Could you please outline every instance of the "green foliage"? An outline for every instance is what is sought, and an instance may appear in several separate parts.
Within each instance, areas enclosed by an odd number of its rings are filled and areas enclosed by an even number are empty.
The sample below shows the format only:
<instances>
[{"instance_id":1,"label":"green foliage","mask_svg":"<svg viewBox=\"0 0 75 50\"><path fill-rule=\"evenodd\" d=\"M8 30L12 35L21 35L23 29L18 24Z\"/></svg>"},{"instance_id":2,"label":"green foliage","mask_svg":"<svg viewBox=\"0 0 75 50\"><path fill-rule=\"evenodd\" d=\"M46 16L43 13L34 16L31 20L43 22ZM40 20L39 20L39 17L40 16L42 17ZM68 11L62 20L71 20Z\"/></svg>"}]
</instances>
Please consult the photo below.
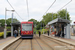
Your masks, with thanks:
<instances>
[{"instance_id":1,"label":"green foliage","mask_svg":"<svg viewBox=\"0 0 75 50\"><path fill-rule=\"evenodd\" d=\"M37 20L33 19L31 19L27 21L33 21L34 25L37 24Z\"/></svg>"},{"instance_id":2,"label":"green foliage","mask_svg":"<svg viewBox=\"0 0 75 50\"><path fill-rule=\"evenodd\" d=\"M36 27L37 31L38 30L40 29L40 25L39 23Z\"/></svg>"},{"instance_id":3,"label":"green foliage","mask_svg":"<svg viewBox=\"0 0 75 50\"><path fill-rule=\"evenodd\" d=\"M45 25L49 22L52 21L52 15L54 20L55 19L58 18L56 16L58 15L55 13L46 13L48 14L44 15L42 21L43 21Z\"/></svg>"},{"instance_id":4,"label":"green foliage","mask_svg":"<svg viewBox=\"0 0 75 50\"><path fill-rule=\"evenodd\" d=\"M66 19L66 11L67 13L67 19L70 20L70 17L69 12L68 12L64 9L62 10L57 12L60 17L60 18L65 19Z\"/></svg>"},{"instance_id":5,"label":"green foliage","mask_svg":"<svg viewBox=\"0 0 75 50\"><path fill-rule=\"evenodd\" d=\"M4 32L0 32L0 37L3 37L4 36ZM6 35L7 37L10 33L11 35L11 31L7 31Z\"/></svg>"},{"instance_id":6,"label":"green foliage","mask_svg":"<svg viewBox=\"0 0 75 50\"><path fill-rule=\"evenodd\" d=\"M0 22L2 27L6 26L5 25L5 19L1 19ZM9 26L11 22L11 18L9 18L6 20L7 26ZM18 20L14 18L13 20L13 24L15 22L20 22Z\"/></svg>"},{"instance_id":7,"label":"green foliage","mask_svg":"<svg viewBox=\"0 0 75 50\"><path fill-rule=\"evenodd\" d=\"M2 27L4 27L5 23L5 21L6 20L2 19L0 21Z\"/></svg>"},{"instance_id":8,"label":"green foliage","mask_svg":"<svg viewBox=\"0 0 75 50\"><path fill-rule=\"evenodd\" d=\"M11 36L11 31L7 31L7 35L6 33L7 36Z\"/></svg>"},{"instance_id":9,"label":"green foliage","mask_svg":"<svg viewBox=\"0 0 75 50\"><path fill-rule=\"evenodd\" d=\"M59 15L60 17L58 18L66 19L66 10L64 9L62 10L61 10L56 13L47 13L47 14L43 16L42 22L46 25L48 22L52 21L52 17L53 15L53 20L57 18ZM67 19L71 21L70 18L69 12L67 12Z\"/></svg>"},{"instance_id":10,"label":"green foliage","mask_svg":"<svg viewBox=\"0 0 75 50\"><path fill-rule=\"evenodd\" d=\"M38 21L34 19L31 19L27 21L33 21L34 25L34 29L35 27L38 31L40 28L40 22L38 22Z\"/></svg>"},{"instance_id":11,"label":"green foliage","mask_svg":"<svg viewBox=\"0 0 75 50\"><path fill-rule=\"evenodd\" d=\"M1 38L4 34L4 32L0 32L0 36Z\"/></svg>"},{"instance_id":12,"label":"green foliage","mask_svg":"<svg viewBox=\"0 0 75 50\"><path fill-rule=\"evenodd\" d=\"M7 27L7 29L11 29L11 27Z\"/></svg>"},{"instance_id":13,"label":"green foliage","mask_svg":"<svg viewBox=\"0 0 75 50\"><path fill-rule=\"evenodd\" d=\"M47 33L48 29L42 29L41 33L42 35L44 30L44 33Z\"/></svg>"}]
</instances>

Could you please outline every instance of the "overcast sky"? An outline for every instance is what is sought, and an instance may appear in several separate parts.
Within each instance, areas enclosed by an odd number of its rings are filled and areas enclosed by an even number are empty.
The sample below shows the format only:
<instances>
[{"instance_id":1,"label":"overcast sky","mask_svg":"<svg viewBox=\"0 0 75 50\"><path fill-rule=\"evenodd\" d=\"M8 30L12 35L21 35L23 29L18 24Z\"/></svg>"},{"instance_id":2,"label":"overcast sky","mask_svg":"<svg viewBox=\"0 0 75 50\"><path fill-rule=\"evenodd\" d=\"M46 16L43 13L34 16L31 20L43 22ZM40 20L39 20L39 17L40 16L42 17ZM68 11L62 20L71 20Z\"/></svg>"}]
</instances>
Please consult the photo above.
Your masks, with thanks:
<instances>
[{"instance_id":1,"label":"overcast sky","mask_svg":"<svg viewBox=\"0 0 75 50\"><path fill-rule=\"evenodd\" d=\"M27 5L26 5L26 0L8 0L14 8L21 17L21 18L16 13L14 13L14 18L17 18L19 21L26 21L32 18L37 20L40 21L42 18L43 15L43 16L47 9L49 8L50 5L54 2L54 0L28 0L28 7L29 7L29 19L27 14ZM56 0L56 2L54 4L49 10L47 13L52 13L53 12L53 13L56 13L61 7L64 6L65 4L68 3L70 0ZM8 10L12 10L11 6L8 3L7 0L0 0L0 19L5 19L5 8L7 8ZM73 22L75 21L75 0L72 0L72 2L70 2L67 6L64 7L63 9L66 9L67 8L67 11L69 12L70 15L70 18L71 18L72 22L71 24L73 24ZM7 11L7 20L8 18L11 18L11 14L13 13L11 11ZM22 18L22 19L21 19ZM24 19L24 20L23 20Z\"/></svg>"}]
</instances>

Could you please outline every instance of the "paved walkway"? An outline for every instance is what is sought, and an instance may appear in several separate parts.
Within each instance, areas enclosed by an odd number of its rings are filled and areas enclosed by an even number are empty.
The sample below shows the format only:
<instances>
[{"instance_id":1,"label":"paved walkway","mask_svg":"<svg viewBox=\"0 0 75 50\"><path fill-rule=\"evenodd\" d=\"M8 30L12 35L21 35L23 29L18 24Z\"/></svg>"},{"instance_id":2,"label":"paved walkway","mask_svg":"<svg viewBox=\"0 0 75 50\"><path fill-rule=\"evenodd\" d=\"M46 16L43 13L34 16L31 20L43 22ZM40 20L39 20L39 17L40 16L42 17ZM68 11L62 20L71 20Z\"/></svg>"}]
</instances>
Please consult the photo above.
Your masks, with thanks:
<instances>
[{"instance_id":1,"label":"paved walkway","mask_svg":"<svg viewBox=\"0 0 75 50\"><path fill-rule=\"evenodd\" d=\"M20 36L16 37L17 38L13 37L10 37L3 39L0 40L0 50L2 50L9 45L14 42L20 38Z\"/></svg>"},{"instance_id":2,"label":"paved walkway","mask_svg":"<svg viewBox=\"0 0 75 50\"><path fill-rule=\"evenodd\" d=\"M16 37L8 37L4 39L0 39L0 44L9 40L14 38Z\"/></svg>"},{"instance_id":3,"label":"paved walkway","mask_svg":"<svg viewBox=\"0 0 75 50\"><path fill-rule=\"evenodd\" d=\"M70 36L72 37L70 38L75 40L75 36Z\"/></svg>"}]
</instances>

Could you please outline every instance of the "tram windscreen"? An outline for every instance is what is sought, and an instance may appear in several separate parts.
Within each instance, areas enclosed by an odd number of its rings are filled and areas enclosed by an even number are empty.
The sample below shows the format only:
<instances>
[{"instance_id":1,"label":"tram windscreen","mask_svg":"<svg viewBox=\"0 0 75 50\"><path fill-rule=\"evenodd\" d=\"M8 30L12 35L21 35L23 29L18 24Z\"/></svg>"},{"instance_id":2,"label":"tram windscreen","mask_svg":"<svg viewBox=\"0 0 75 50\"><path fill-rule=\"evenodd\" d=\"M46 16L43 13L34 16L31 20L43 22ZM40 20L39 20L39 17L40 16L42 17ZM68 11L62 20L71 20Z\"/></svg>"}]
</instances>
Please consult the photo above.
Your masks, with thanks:
<instances>
[{"instance_id":1,"label":"tram windscreen","mask_svg":"<svg viewBox=\"0 0 75 50\"><path fill-rule=\"evenodd\" d=\"M22 31L32 31L32 24L22 24Z\"/></svg>"}]
</instances>

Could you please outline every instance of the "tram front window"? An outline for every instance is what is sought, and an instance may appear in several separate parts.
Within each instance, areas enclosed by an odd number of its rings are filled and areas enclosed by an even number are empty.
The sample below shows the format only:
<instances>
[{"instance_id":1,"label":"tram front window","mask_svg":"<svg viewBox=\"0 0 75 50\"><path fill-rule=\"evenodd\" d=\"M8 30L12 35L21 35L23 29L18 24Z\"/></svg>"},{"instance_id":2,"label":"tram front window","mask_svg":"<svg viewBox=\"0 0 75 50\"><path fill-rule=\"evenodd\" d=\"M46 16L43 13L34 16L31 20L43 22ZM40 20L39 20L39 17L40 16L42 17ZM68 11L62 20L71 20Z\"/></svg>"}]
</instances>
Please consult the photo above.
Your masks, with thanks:
<instances>
[{"instance_id":1,"label":"tram front window","mask_svg":"<svg viewBox=\"0 0 75 50\"><path fill-rule=\"evenodd\" d=\"M22 31L32 31L32 24L22 24Z\"/></svg>"}]
</instances>

